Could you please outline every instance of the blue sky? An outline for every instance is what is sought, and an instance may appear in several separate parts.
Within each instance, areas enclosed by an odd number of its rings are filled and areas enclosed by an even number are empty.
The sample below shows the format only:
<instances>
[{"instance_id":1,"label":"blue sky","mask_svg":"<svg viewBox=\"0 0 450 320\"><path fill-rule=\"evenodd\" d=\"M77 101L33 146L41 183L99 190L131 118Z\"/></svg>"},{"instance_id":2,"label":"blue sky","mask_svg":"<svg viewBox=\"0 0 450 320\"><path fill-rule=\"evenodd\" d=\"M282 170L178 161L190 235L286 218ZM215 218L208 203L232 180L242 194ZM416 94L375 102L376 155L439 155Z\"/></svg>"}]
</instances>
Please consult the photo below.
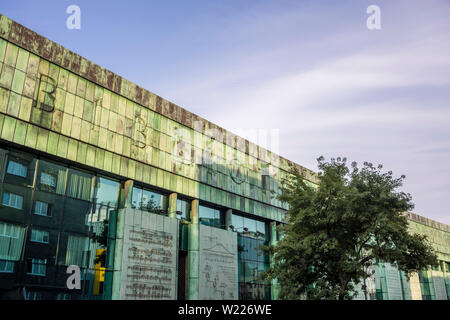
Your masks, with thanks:
<instances>
[{"instance_id":1,"label":"blue sky","mask_svg":"<svg viewBox=\"0 0 450 320\"><path fill-rule=\"evenodd\" d=\"M16 1L0 2L0 12L31 29L163 97L227 129L244 135L247 128L279 130L280 141L278 154L316 171L317 156L345 156L351 160L381 163L396 175L406 174L404 190L412 194L416 213L450 225L450 66L450 2L434 0L420 1L413 0L395 1L374 0L332 1L244 1L147 1ZM373 3L381 8L381 30L368 30L366 26L366 8ZM81 9L81 30L66 29L66 7L76 3Z\"/></svg>"}]
</instances>

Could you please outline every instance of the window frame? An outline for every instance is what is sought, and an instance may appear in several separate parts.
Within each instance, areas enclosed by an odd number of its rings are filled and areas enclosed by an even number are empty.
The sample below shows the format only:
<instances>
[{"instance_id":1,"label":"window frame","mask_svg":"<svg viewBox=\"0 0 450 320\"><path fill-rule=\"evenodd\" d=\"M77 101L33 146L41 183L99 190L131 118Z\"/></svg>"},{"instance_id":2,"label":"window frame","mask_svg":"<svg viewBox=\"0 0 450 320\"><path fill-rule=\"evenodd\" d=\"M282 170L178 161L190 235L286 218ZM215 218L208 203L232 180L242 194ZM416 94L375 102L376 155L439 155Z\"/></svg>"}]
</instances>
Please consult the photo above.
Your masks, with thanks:
<instances>
[{"instance_id":1,"label":"window frame","mask_svg":"<svg viewBox=\"0 0 450 320\"><path fill-rule=\"evenodd\" d=\"M0 268L0 273L14 273L14 269L15 261L12 260L0 259L0 265L1 267L1 263L4 263L5 268ZM11 267L10 269L6 268L9 264Z\"/></svg>"},{"instance_id":2,"label":"window frame","mask_svg":"<svg viewBox=\"0 0 450 320\"><path fill-rule=\"evenodd\" d=\"M2 197L2 205L5 206L19 210L23 210L23 204L24 196L19 194L14 193L9 191L4 191ZM20 197L21 199L21 204L20 208L16 206L11 205L10 203L11 195L15 196L15 197ZM5 195L8 195L8 203L5 203ZM16 202L17 202L17 198L16 198Z\"/></svg>"},{"instance_id":3,"label":"window frame","mask_svg":"<svg viewBox=\"0 0 450 320\"><path fill-rule=\"evenodd\" d=\"M33 258L28 259L28 261L31 265L31 271L29 272L27 272L27 274L37 276L41 276L45 277L47 269L46 270L47 263L47 259ZM38 273L34 271L36 271L35 269L37 265L38 271L41 271L41 268L43 268L44 273ZM39 262L36 261L41 261Z\"/></svg>"},{"instance_id":4,"label":"window frame","mask_svg":"<svg viewBox=\"0 0 450 320\"><path fill-rule=\"evenodd\" d=\"M28 168L28 166L24 165L24 164L18 161L10 159L8 159L6 169L6 174L12 175L23 178L27 178ZM15 173L14 172L10 172L10 167L11 163L12 163L18 166L22 169L24 169L24 175Z\"/></svg>"},{"instance_id":5,"label":"window frame","mask_svg":"<svg viewBox=\"0 0 450 320\"><path fill-rule=\"evenodd\" d=\"M202 203L201 204L200 202L198 211L199 222L200 224L216 228L223 229L227 229L225 228L229 227L224 225L224 209L216 206ZM207 223L203 223L204 219L211 219L206 216L201 217L201 207L208 209L213 210L214 217L212 219L214 220L218 219L216 217L216 213L218 213L219 217L219 224Z\"/></svg>"},{"instance_id":6,"label":"window frame","mask_svg":"<svg viewBox=\"0 0 450 320\"><path fill-rule=\"evenodd\" d=\"M52 208L52 204L49 203L44 201L39 200L35 200L33 208L33 214L40 216L50 217L52 216L51 209ZM42 203L47 205L47 207L46 214L39 213L36 211L36 207L37 203Z\"/></svg>"},{"instance_id":7,"label":"window frame","mask_svg":"<svg viewBox=\"0 0 450 320\"><path fill-rule=\"evenodd\" d=\"M132 197L137 189L137 192L140 196L140 201L136 201L136 206L132 208L139 210L155 214L167 216L168 214L168 203L169 195L162 191L152 188L145 187L141 185L134 185L133 187L131 203L133 207L133 201L136 200ZM159 209L151 210L147 207L149 200L153 198L153 194L160 197L160 202L157 203ZM147 200L144 207L143 199L146 192L150 194L150 199Z\"/></svg>"},{"instance_id":8,"label":"window frame","mask_svg":"<svg viewBox=\"0 0 450 320\"><path fill-rule=\"evenodd\" d=\"M97 177L95 173L96 172L87 171L78 167L74 167L70 166L68 169L66 179L66 186L64 195L68 198L79 200L92 203L94 199L93 199L95 191L94 179L98 178ZM85 176L85 177L89 176L89 180L90 182L88 199L86 199L80 196L78 196L80 192L78 189L80 187L78 184L76 189L77 195L69 194L69 190L71 190L72 175ZM81 175L78 174L81 173Z\"/></svg>"},{"instance_id":9,"label":"window frame","mask_svg":"<svg viewBox=\"0 0 450 320\"><path fill-rule=\"evenodd\" d=\"M43 244L48 244L50 239L50 233L47 231L39 229L33 229L35 228L31 229L30 238L30 242L42 243ZM33 238L33 234L35 237L35 238L34 240ZM45 242L45 238L46 236L47 240ZM42 240L39 239L43 238L42 239ZM36 238L37 237L38 235L38 238Z\"/></svg>"}]
</instances>

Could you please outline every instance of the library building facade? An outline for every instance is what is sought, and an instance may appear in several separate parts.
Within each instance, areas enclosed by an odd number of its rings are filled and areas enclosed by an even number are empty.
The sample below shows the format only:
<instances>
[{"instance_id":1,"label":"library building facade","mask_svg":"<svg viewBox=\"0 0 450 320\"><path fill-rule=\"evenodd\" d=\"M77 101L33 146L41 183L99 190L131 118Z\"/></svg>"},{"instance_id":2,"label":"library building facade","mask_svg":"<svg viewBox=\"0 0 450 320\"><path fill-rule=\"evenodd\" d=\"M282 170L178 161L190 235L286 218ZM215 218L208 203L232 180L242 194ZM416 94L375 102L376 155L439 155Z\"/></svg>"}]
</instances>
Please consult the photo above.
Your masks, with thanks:
<instances>
[{"instance_id":1,"label":"library building facade","mask_svg":"<svg viewBox=\"0 0 450 320\"><path fill-rule=\"evenodd\" d=\"M260 250L261 245L277 243L277 225L283 223L287 205L277 199L282 179L286 177L292 165L303 172L308 183L317 184L317 176L313 171L291 162L196 115L148 91L51 41L0 14L0 299L59 300L138 300L166 299L173 300L211 300L278 299L278 283L264 281L260 275L270 266L271 257ZM380 263L375 265L365 293L358 291L359 299L450 299L450 226L407 212L411 232L427 234L438 254L441 266L413 275L409 280L392 265Z\"/></svg>"}]
</instances>

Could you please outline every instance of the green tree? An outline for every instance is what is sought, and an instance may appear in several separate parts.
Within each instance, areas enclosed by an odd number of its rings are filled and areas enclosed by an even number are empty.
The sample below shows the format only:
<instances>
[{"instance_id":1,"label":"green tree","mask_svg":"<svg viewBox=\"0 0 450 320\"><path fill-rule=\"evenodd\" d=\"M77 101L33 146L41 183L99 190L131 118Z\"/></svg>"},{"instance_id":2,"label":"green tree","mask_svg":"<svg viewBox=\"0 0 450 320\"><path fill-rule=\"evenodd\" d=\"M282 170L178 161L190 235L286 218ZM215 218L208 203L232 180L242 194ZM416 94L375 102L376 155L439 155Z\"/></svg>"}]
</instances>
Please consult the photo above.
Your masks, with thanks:
<instances>
[{"instance_id":1,"label":"green tree","mask_svg":"<svg viewBox=\"0 0 450 320\"><path fill-rule=\"evenodd\" d=\"M273 254L273 264L266 274L267 279L276 278L280 285L280 299L298 299L305 296L309 299L351 299L354 294L354 286L368 278L367 268L377 262L390 262L409 277L412 273L437 264L437 258L425 235L409 234L407 218L403 214L413 208L410 195L399 190L405 177L394 178L391 171L382 173L382 165L376 166L366 162L360 170L354 161L349 168L346 158L331 159L328 163L321 156L318 160L318 185L313 185L305 181L305 177L293 168L290 177L283 182L282 192L279 199L289 204L286 224L279 227L281 238L278 244L264 248Z\"/></svg>"}]
</instances>

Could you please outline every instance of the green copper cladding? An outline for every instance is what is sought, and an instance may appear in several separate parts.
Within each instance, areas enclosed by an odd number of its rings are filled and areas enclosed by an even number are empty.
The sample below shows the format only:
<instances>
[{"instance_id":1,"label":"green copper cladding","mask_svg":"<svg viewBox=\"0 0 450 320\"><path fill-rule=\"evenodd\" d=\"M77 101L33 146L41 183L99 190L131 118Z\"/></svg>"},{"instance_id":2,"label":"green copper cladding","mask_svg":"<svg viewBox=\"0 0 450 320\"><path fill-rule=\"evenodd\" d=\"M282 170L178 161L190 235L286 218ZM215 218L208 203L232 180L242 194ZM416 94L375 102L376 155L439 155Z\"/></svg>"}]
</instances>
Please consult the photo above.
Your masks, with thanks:
<instances>
[{"instance_id":1,"label":"green copper cladding","mask_svg":"<svg viewBox=\"0 0 450 320\"><path fill-rule=\"evenodd\" d=\"M199 201L194 199L191 203L190 220L191 222L188 226L188 262L187 285L187 300L198 300L199 294L199 243L200 239L199 224Z\"/></svg>"},{"instance_id":2,"label":"green copper cladding","mask_svg":"<svg viewBox=\"0 0 450 320\"><path fill-rule=\"evenodd\" d=\"M416 233L426 235L431 244L435 250L437 254L439 260L446 261L450 261L450 226L438 222L412 213L406 213L409 223L409 231L412 233Z\"/></svg>"},{"instance_id":3,"label":"green copper cladding","mask_svg":"<svg viewBox=\"0 0 450 320\"><path fill-rule=\"evenodd\" d=\"M316 181L314 172L290 162L199 117L91 62L5 17L0 15L0 65L2 69L0 79L0 113L9 116L4 119L3 139L33 147L41 151L80 162L84 164L181 194L273 220L282 221L285 207L271 192L280 193L280 182L287 174L290 165L294 165L307 174L307 180ZM266 168L273 173L263 184L263 172ZM212 159L212 163L204 163L205 153ZM184 154L180 155L177 149L182 143ZM236 161L240 163L238 167L232 165Z\"/></svg>"}]
</instances>

